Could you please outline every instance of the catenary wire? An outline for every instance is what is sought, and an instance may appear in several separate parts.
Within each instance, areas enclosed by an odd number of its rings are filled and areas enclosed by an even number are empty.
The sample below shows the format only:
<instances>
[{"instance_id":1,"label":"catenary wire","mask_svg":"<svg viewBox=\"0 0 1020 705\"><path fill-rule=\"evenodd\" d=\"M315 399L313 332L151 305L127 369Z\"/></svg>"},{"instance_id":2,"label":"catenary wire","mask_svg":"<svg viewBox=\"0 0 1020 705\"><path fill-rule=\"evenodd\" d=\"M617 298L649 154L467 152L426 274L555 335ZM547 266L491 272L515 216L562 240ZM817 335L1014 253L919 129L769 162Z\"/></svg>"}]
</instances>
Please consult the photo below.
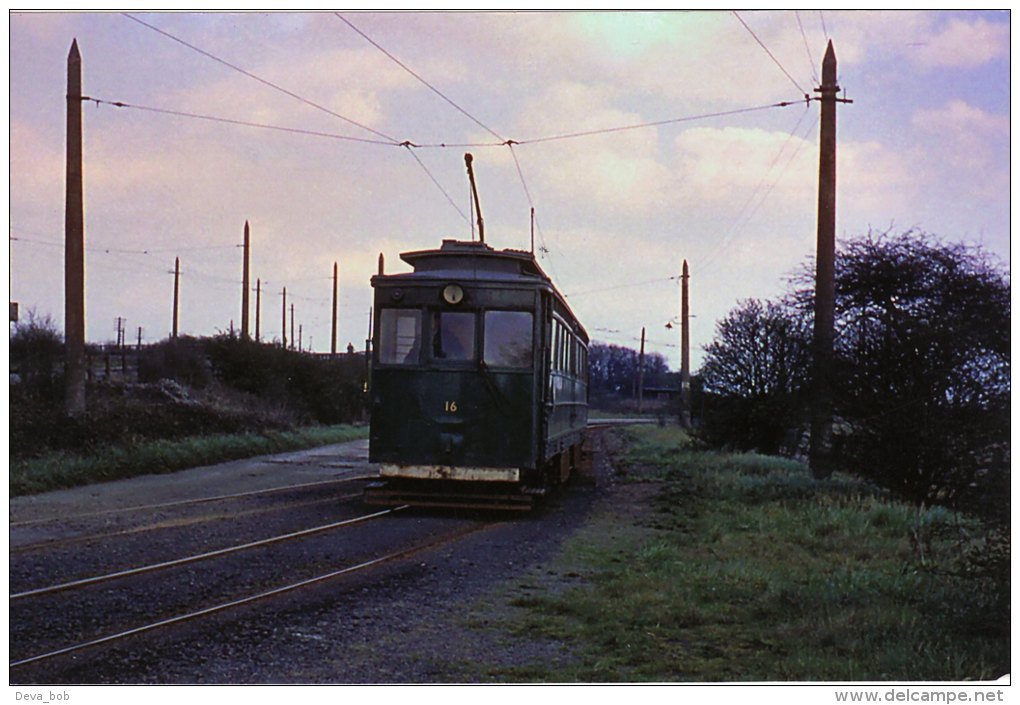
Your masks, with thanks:
<instances>
[{"instance_id":1,"label":"catenary wire","mask_svg":"<svg viewBox=\"0 0 1020 705\"><path fill-rule=\"evenodd\" d=\"M301 102L333 116L395 144L399 144L399 141L381 132L349 118L315 102L305 98L285 88L231 63L168 32L146 22L128 13L122 13L123 16L168 38L198 53Z\"/></svg>"},{"instance_id":2,"label":"catenary wire","mask_svg":"<svg viewBox=\"0 0 1020 705\"><path fill-rule=\"evenodd\" d=\"M357 27L340 13L336 11L336 16L358 34L404 70L423 84L455 109L502 142L504 138L472 115L401 61Z\"/></svg>"},{"instance_id":3,"label":"catenary wire","mask_svg":"<svg viewBox=\"0 0 1020 705\"><path fill-rule=\"evenodd\" d=\"M84 95L81 100L92 102L98 105L107 105L112 107L132 109L174 116L248 127L271 130L302 135L389 146L401 146L393 142L318 131L253 122L229 118L127 103L122 101L111 101Z\"/></svg>"},{"instance_id":4,"label":"catenary wire","mask_svg":"<svg viewBox=\"0 0 1020 705\"><path fill-rule=\"evenodd\" d=\"M808 96L808 94L792 76L762 41L740 16L738 12L732 10L732 13L779 68L784 74L797 88L803 95Z\"/></svg>"},{"instance_id":5,"label":"catenary wire","mask_svg":"<svg viewBox=\"0 0 1020 705\"><path fill-rule=\"evenodd\" d=\"M795 10L794 12L798 27L804 43L811 70L812 79L815 84L819 84L818 76L815 67L815 61L812 54L801 19L799 15L799 11Z\"/></svg>"}]
</instances>

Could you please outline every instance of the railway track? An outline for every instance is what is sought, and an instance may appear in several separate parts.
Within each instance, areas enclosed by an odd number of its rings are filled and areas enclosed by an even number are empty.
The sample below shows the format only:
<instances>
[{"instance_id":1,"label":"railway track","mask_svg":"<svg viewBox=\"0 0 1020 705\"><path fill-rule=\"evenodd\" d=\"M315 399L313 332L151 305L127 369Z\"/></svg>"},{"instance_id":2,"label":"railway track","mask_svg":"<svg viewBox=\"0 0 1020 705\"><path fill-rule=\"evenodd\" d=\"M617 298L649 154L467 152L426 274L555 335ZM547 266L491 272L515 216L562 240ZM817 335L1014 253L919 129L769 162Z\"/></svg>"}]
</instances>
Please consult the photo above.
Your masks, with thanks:
<instances>
[{"instance_id":1,"label":"railway track","mask_svg":"<svg viewBox=\"0 0 1020 705\"><path fill-rule=\"evenodd\" d=\"M264 601L419 553L491 526L492 522L472 521L465 526L463 520L455 521L452 528L441 525L438 533L417 531L417 521L408 522L398 533L395 546L389 541L373 547L370 556L354 550L350 560L309 575L308 566L294 566L283 573L298 580L281 581L278 568L271 577L247 576L237 587L227 578L229 594L208 601L193 575L178 577L176 582L199 594L195 602L168 605L160 602L160 588L154 589L147 620L137 608L124 620L109 622L108 615L118 615L118 606L150 592L148 585L160 586L174 581L140 584L149 575L166 571L176 574L195 564L209 563L206 573L210 585L225 581L223 575L234 576L240 557L257 549L271 550L284 544L300 544L348 527L358 526L402 512L405 508L399 507L274 536L221 549L20 591L10 595L11 613L11 668L22 672L35 664L163 628L198 620L258 601ZM87 623L107 619L102 629L87 633L89 624L73 624L58 630L63 639L56 642L27 642L21 638L38 630L30 625L18 627L18 619L26 615L28 621L38 624L40 614L58 616L72 622ZM268 565L280 566L286 559L264 561L258 572ZM118 600L111 597L119 594L135 596ZM352 539L348 543L356 546L366 542ZM174 587L169 593L179 595L183 590ZM322 551L323 541L319 539L319 547L307 551ZM52 620L45 619L47 626L52 627ZM29 608L39 602L40 609ZM266 584L276 585L264 590Z\"/></svg>"},{"instance_id":2,"label":"railway track","mask_svg":"<svg viewBox=\"0 0 1020 705\"><path fill-rule=\"evenodd\" d=\"M243 492L217 495L116 508L91 512L46 517L8 523L11 529L57 522L66 522L134 512L150 512L156 510L174 508L185 506L274 494L287 491L373 479L378 476L373 473L355 476L319 481L293 484Z\"/></svg>"},{"instance_id":3,"label":"railway track","mask_svg":"<svg viewBox=\"0 0 1020 705\"><path fill-rule=\"evenodd\" d=\"M232 521L263 515L323 505L334 504L339 501L359 499L362 495L361 490L357 492L299 501L245 510L224 511L185 518L176 517L152 521L123 528L52 538L10 546L11 555L43 550L63 548L78 544L98 543L121 537L135 536L170 528L179 529L213 522ZM131 511L147 511L162 510L229 500L265 496L291 489L305 489L369 479L374 476L365 475L342 480L319 483L306 483L262 491L176 502L77 516L76 518L104 516Z\"/></svg>"}]
</instances>

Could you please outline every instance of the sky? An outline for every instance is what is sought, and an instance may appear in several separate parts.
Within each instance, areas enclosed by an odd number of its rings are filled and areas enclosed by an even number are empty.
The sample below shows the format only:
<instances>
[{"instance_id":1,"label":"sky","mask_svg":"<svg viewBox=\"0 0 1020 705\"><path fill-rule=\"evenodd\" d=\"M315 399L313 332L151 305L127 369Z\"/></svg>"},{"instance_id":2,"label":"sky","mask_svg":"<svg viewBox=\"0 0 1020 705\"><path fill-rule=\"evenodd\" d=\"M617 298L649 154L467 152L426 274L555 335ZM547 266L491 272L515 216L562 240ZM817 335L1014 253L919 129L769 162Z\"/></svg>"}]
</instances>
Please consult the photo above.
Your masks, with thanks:
<instances>
[{"instance_id":1,"label":"sky","mask_svg":"<svg viewBox=\"0 0 1020 705\"><path fill-rule=\"evenodd\" d=\"M284 286L306 349L329 352L333 263L339 262L339 347L364 347L378 255L384 253L387 273L410 271L398 254L474 237L463 153L472 152L488 244L496 248L531 249L531 207L535 207L535 253L594 340L636 348L644 326L649 348L679 369L679 272L689 261L692 367L696 371L718 322L743 299L776 299L788 289L786 278L813 255L816 235L819 102L803 100L817 85L827 40L834 42L840 86L852 102L838 105L837 242L869 232L919 228L948 241L980 245L1009 267L1010 12L816 11L727 12L170 13L10 13L9 18L10 295L23 312L63 325L63 231L67 54L74 39L82 54L84 95L100 100L83 104L87 340L114 342L120 318L128 341L157 342L171 332L175 256L180 258L180 333L203 336L240 328L243 224L250 223L252 281L262 279L260 335L280 339Z\"/></svg>"}]
</instances>

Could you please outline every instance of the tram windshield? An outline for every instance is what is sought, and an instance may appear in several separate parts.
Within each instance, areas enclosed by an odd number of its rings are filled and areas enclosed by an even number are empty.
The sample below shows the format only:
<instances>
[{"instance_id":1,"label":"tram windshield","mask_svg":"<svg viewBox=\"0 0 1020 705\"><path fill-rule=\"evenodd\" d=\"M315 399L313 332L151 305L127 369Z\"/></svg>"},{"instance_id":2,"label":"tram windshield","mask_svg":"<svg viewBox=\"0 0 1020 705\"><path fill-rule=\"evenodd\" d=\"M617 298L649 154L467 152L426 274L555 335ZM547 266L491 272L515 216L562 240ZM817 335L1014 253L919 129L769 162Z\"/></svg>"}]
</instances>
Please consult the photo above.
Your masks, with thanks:
<instances>
[{"instance_id":1,"label":"tram windshield","mask_svg":"<svg viewBox=\"0 0 1020 705\"><path fill-rule=\"evenodd\" d=\"M485 339L483 360L488 366L526 368L531 367L532 361L533 320L531 312L511 311L486 311L485 316Z\"/></svg>"},{"instance_id":2,"label":"tram windshield","mask_svg":"<svg viewBox=\"0 0 1020 705\"><path fill-rule=\"evenodd\" d=\"M420 360L422 317L421 311L413 309L383 309L380 313L379 346L379 362L385 364L418 364Z\"/></svg>"},{"instance_id":3,"label":"tram windshield","mask_svg":"<svg viewBox=\"0 0 1020 705\"><path fill-rule=\"evenodd\" d=\"M475 314L467 312L452 312L444 311L434 313L432 332L432 355L434 359L449 361L470 361L475 359Z\"/></svg>"}]
</instances>

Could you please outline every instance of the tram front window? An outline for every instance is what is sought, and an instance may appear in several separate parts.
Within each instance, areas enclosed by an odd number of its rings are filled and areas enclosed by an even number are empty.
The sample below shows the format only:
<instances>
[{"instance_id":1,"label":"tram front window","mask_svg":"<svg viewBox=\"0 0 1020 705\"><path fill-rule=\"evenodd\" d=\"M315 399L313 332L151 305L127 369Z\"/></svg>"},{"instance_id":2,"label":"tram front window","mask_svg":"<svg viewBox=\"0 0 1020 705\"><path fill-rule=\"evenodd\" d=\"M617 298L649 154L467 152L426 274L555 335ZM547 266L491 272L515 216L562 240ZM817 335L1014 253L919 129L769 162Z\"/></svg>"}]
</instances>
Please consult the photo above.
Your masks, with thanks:
<instances>
[{"instance_id":1,"label":"tram front window","mask_svg":"<svg viewBox=\"0 0 1020 705\"><path fill-rule=\"evenodd\" d=\"M383 309L380 313L379 352L379 361L383 364L418 364L420 359L422 314L420 310L404 309Z\"/></svg>"},{"instance_id":2,"label":"tram front window","mask_svg":"<svg viewBox=\"0 0 1020 705\"><path fill-rule=\"evenodd\" d=\"M488 366L499 367L530 368L532 364L533 321L531 312L511 311L486 311L485 316L485 338L483 359Z\"/></svg>"},{"instance_id":3,"label":"tram front window","mask_svg":"<svg viewBox=\"0 0 1020 705\"><path fill-rule=\"evenodd\" d=\"M433 337L432 354L434 359L449 361L472 361L475 357L475 314L464 312L435 312L433 320Z\"/></svg>"}]
</instances>

